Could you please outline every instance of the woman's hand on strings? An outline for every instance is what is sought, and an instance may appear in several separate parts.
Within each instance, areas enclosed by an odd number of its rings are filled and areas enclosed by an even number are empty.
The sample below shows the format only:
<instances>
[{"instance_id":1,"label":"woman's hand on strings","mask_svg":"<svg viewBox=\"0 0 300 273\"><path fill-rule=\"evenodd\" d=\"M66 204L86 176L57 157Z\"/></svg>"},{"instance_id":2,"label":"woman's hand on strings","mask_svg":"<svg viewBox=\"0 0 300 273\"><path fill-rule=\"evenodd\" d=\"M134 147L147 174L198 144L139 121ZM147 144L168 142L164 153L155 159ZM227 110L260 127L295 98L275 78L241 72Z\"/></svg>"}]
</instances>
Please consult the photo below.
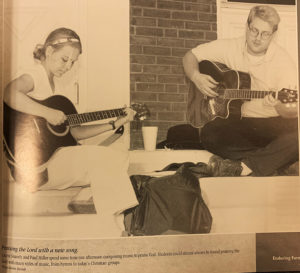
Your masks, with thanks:
<instances>
[{"instance_id":1,"label":"woman's hand on strings","mask_svg":"<svg viewBox=\"0 0 300 273\"><path fill-rule=\"evenodd\" d=\"M64 123L67 118L65 114L62 111L50 108L49 109L44 116L44 117L47 121L49 123L52 125L59 125L63 123Z\"/></svg>"},{"instance_id":2,"label":"woman's hand on strings","mask_svg":"<svg viewBox=\"0 0 300 273\"><path fill-rule=\"evenodd\" d=\"M127 123L133 121L136 114L136 111L129 107L123 106L125 107L123 111L124 111L125 115L124 116L120 116L116 121L116 126L118 126L118 127Z\"/></svg>"},{"instance_id":3,"label":"woman's hand on strings","mask_svg":"<svg viewBox=\"0 0 300 273\"><path fill-rule=\"evenodd\" d=\"M125 119L126 117L126 122L130 122L133 121L136 114L136 111L129 107L127 107L124 109L125 115L126 113Z\"/></svg>"}]
</instances>

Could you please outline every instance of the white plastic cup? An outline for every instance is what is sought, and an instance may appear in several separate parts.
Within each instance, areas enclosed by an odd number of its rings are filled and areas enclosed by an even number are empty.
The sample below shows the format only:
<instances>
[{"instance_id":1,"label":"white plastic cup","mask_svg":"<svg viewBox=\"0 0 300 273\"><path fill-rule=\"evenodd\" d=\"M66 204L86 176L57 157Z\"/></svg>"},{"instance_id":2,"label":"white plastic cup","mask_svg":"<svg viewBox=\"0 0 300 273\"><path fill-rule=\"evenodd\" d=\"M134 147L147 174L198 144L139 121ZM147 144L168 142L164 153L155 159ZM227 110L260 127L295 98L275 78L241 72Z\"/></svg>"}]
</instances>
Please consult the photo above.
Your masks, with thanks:
<instances>
[{"instance_id":1,"label":"white plastic cup","mask_svg":"<svg viewBox=\"0 0 300 273\"><path fill-rule=\"evenodd\" d=\"M142 128L142 132L144 145L144 149L147 151L155 151L156 149L156 144L158 128L157 126L143 126Z\"/></svg>"}]
</instances>

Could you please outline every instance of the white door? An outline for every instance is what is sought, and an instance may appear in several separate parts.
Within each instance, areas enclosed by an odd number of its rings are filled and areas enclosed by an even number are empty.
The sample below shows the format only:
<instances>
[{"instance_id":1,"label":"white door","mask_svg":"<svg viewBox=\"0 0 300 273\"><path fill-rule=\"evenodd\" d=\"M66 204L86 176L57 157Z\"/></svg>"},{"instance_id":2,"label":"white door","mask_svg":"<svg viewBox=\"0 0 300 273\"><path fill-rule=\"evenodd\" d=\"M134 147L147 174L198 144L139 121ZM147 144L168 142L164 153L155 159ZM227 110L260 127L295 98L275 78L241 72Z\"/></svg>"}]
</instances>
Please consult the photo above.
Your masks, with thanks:
<instances>
[{"instance_id":1,"label":"white door","mask_svg":"<svg viewBox=\"0 0 300 273\"><path fill-rule=\"evenodd\" d=\"M84 45L85 37L85 28L86 20L82 20L84 8L83 2L78 0L45 0L41 1L37 0L5 0L4 5L4 84L5 84L13 78L18 70L33 63L33 53L34 49L37 44L43 44L48 34L55 29L61 27L65 27L70 28L77 32L81 38ZM82 60L75 65L75 69L70 71L59 80L57 84L72 101L80 109L78 88L79 84L79 78L78 67L82 64ZM80 79L84 81L84 76Z\"/></svg>"}]
</instances>

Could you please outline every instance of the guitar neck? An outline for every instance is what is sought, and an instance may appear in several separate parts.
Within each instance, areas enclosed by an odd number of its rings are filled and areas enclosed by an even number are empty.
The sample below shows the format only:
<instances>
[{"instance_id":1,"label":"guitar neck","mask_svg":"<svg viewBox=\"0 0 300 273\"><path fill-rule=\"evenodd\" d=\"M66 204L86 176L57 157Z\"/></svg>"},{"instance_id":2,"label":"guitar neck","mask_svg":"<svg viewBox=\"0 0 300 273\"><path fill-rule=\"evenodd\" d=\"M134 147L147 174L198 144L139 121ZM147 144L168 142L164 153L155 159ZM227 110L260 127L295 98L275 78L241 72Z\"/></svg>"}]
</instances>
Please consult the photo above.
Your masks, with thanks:
<instances>
[{"instance_id":1,"label":"guitar neck","mask_svg":"<svg viewBox=\"0 0 300 273\"><path fill-rule=\"evenodd\" d=\"M262 91L246 89L227 89L221 91L220 96L225 99L260 99L265 97L265 96L270 94L274 95L277 93L273 91Z\"/></svg>"},{"instance_id":2,"label":"guitar neck","mask_svg":"<svg viewBox=\"0 0 300 273\"><path fill-rule=\"evenodd\" d=\"M124 108L120 108L116 109L106 110L77 114L73 114L67 115L67 120L69 125L72 126L78 126L78 125L90 122L112 118L121 116L125 114L124 112Z\"/></svg>"}]
</instances>

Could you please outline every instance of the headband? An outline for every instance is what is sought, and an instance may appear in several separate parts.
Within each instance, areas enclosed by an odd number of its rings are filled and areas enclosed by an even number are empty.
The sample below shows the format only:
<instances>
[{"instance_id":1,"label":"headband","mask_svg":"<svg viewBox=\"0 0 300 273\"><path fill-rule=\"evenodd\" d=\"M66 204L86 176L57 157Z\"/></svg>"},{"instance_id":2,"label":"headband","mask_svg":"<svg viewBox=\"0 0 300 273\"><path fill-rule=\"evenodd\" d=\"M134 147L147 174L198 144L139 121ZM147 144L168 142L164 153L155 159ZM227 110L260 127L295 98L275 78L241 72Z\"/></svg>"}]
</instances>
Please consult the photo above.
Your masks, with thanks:
<instances>
[{"instance_id":1,"label":"headband","mask_svg":"<svg viewBox=\"0 0 300 273\"><path fill-rule=\"evenodd\" d=\"M62 39L58 39L50 43L52 45L60 44L70 42L75 42L79 43L80 41L79 39L73 38L60 38Z\"/></svg>"}]
</instances>

